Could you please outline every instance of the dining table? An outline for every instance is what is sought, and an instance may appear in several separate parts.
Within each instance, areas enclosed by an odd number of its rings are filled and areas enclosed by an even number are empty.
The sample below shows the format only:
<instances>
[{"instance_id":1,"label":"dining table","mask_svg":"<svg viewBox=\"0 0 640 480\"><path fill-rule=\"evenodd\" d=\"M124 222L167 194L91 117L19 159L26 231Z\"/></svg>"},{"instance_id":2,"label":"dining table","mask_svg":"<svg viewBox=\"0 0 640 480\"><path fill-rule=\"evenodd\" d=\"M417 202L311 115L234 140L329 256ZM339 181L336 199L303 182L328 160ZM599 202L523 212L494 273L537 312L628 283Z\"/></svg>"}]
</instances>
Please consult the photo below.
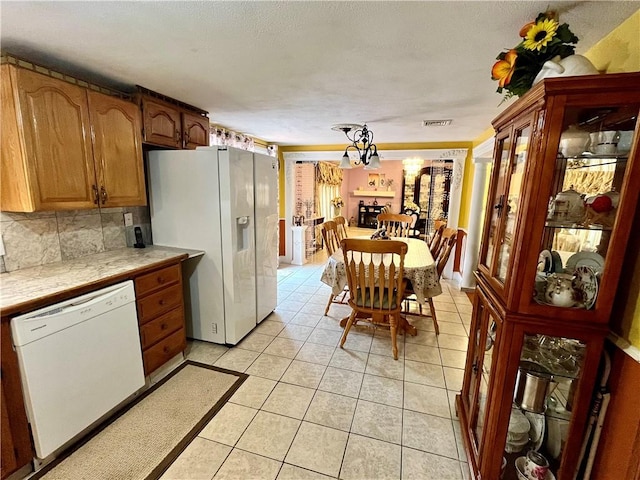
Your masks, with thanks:
<instances>
[{"instance_id":1,"label":"dining table","mask_svg":"<svg viewBox=\"0 0 640 480\"><path fill-rule=\"evenodd\" d=\"M400 237L394 237L390 239L407 243L408 247L404 263L403 277L411 282L413 291L418 302L423 305L428 305L428 299L440 295L442 291L437 272L436 265L427 243L420 239ZM332 288L333 296L342 293L347 283L347 276L342 249L337 249L329 258L322 272L321 281ZM403 315L402 320L398 326L410 334L415 336L417 332L415 328L407 322ZM339 322L343 328L346 324L348 317ZM354 237L352 238L365 239L370 239L369 236ZM384 239L372 241L389 241Z\"/></svg>"}]
</instances>

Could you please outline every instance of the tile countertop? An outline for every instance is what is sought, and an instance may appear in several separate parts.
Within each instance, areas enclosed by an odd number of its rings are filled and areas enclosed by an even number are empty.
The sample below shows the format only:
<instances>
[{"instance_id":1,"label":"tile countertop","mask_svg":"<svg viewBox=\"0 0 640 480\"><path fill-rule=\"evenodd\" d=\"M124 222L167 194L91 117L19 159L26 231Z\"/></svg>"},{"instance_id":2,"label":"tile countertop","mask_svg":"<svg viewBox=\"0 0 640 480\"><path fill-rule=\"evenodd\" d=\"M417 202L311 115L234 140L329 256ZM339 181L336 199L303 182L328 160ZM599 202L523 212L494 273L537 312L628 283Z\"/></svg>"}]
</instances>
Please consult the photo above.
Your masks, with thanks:
<instances>
[{"instance_id":1,"label":"tile countertop","mask_svg":"<svg viewBox=\"0 0 640 480\"><path fill-rule=\"evenodd\" d=\"M197 257L205 253L201 251L151 245L143 249L125 248L104 252L71 260L18 270L0 275L0 306L3 316L19 310L21 305L35 303L71 290L81 288L88 285L107 281L111 278L123 277L129 273L174 259Z\"/></svg>"}]
</instances>

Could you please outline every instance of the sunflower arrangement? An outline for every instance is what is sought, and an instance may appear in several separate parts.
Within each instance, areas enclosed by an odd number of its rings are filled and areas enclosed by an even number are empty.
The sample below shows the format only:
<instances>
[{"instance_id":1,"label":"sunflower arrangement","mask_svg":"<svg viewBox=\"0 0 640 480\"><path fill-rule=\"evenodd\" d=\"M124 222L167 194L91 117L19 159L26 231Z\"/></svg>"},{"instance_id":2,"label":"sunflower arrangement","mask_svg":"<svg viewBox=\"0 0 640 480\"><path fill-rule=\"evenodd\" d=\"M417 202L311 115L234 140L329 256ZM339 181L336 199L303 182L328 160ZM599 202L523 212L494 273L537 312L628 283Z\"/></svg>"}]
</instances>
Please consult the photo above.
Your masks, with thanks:
<instances>
[{"instance_id":1,"label":"sunflower arrangement","mask_svg":"<svg viewBox=\"0 0 640 480\"><path fill-rule=\"evenodd\" d=\"M561 24L557 21L555 12L548 12L539 13L535 20L523 26L519 33L522 40L517 46L499 54L491 72L492 79L498 81L497 93L506 92L504 98L506 100L514 96L521 96L531 88L534 80L545 62L557 56L564 58L575 53L575 45L579 39L570 31L568 23Z\"/></svg>"}]
</instances>

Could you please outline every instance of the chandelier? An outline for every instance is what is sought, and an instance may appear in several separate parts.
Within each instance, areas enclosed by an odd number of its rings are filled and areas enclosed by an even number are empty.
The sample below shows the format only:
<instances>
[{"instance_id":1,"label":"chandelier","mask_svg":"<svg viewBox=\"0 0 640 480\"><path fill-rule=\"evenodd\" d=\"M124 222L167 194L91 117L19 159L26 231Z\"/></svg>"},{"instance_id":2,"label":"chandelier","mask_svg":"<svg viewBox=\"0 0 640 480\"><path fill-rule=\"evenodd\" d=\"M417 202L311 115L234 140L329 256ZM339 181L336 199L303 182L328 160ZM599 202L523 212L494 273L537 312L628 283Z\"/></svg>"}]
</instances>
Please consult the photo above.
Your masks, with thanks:
<instances>
[{"instance_id":1,"label":"chandelier","mask_svg":"<svg viewBox=\"0 0 640 480\"><path fill-rule=\"evenodd\" d=\"M365 170L372 170L380 168L380 159L377 152L377 147L373 142L373 132L368 129L367 125L351 124L340 124L332 126L332 130L340 131L344 132L346 136L352 143L346 147L340 164L340 168L347 169L352 168L349 155L349 150L352 149L357 153L359 159L355 161L355 165L363 164Z\"/></svg>"},{"instance_id":2,"label":"chandelier","mask_svg":"<svg viewBox=\"0 0 640 480\"><path fill-rule=\"evenodd\" d=\"M410 157L403 160L403 168L405 172L405 177L410 181L414 179L418 174L422 168L424 161L422 158L414 157Z\"/></svg>"}]
</instances>

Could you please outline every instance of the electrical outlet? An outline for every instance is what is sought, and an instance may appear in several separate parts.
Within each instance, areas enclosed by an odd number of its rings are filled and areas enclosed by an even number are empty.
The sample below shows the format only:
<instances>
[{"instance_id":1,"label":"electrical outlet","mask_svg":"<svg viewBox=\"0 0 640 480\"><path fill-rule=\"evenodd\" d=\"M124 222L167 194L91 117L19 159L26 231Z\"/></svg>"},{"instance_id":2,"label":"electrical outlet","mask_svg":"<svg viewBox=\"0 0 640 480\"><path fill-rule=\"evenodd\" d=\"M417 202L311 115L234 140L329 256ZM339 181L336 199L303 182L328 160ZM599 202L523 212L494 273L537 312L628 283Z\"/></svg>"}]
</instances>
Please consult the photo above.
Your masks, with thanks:
<instances>
[{"instance_id":1,"label":"electrical outlet","mask_svg":"<svg viewBox=\"0 0 640 480\"><path fill-rule=\"evenodd\" d=\"M125 213L124 216L124 222L125 226L132 226L133 224L133 214L131 213Z\"/></svg>"}]
</instances>

